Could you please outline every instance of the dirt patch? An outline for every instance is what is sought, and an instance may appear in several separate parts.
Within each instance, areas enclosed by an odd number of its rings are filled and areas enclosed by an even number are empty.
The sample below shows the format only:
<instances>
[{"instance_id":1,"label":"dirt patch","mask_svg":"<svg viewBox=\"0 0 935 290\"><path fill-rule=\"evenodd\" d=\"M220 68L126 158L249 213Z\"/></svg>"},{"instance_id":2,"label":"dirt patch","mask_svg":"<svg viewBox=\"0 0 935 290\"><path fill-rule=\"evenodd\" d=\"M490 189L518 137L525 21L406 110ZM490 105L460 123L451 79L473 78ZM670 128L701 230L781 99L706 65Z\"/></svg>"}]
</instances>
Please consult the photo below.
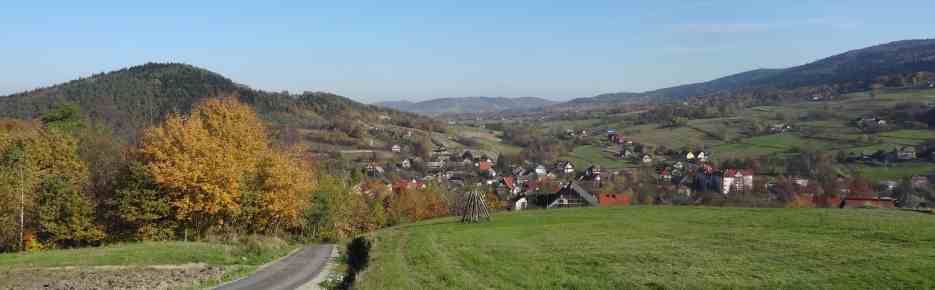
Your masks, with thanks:
<instances>
[{"instance_id":1,"label":"dirt patch","mask_svg":"<svg viewBox=\"0 0 935 290\"><path fill-rule=\"evenodd\" d=\"M182 266L120 267L75 267L57 268L7 269L0 270L0 289L154 289L167 289L191 286L200 281L216 280L222 277L225 271L222 267L194 264Z\"/></svg>"}]
</instances>

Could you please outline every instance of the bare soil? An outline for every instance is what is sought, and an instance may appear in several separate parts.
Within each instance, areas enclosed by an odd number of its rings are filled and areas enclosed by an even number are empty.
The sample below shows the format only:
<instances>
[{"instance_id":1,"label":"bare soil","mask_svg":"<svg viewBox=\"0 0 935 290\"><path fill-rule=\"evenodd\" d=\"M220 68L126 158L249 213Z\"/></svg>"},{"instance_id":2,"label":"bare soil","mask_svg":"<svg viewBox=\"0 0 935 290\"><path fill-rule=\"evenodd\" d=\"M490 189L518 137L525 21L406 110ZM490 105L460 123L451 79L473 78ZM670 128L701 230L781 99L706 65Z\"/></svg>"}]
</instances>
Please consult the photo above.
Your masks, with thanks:
<instances>
[{"instance_id":1,"label":"bare soil","mask_svg":"<svg viewBox=\"0 0 935 290\"><path fill-rule=\"evenodd\" d=\"M224 268L199 264L177 266L118 267L73 267L51 268L13 269L0 269L0 289L67 289L71 290L96 289L168 289L193 286L200 281L215 280L221 278L224 273Z\"/></svg>"}]
</instances>

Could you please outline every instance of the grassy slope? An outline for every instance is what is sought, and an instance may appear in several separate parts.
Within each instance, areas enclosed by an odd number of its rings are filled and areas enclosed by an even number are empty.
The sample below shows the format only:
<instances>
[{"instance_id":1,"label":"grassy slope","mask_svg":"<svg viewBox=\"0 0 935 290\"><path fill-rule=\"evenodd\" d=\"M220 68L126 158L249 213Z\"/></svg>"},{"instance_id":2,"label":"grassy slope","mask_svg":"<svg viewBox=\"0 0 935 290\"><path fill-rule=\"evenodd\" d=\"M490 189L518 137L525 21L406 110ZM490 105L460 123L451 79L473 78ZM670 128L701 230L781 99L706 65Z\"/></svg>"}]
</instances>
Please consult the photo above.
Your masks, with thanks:
<instances>
[{"instance_id":1,"label":"grassy slope","mask_svg":"<svg viewBox=\"0 0 935 290\"><path fill-rule=\"evenodd\" d=\"M630 208L594 208L522 212L496 215L490 224L462 225L449 218L382 230L376 234L371 264L355 288L362 289L616 289L639 288L829 288L879 289L892 288L934 288L935 281L931 276L935 269L935 217L923 214L882 210L699 208L676 207L634 207Z\"/></svg>"}]
</instances>

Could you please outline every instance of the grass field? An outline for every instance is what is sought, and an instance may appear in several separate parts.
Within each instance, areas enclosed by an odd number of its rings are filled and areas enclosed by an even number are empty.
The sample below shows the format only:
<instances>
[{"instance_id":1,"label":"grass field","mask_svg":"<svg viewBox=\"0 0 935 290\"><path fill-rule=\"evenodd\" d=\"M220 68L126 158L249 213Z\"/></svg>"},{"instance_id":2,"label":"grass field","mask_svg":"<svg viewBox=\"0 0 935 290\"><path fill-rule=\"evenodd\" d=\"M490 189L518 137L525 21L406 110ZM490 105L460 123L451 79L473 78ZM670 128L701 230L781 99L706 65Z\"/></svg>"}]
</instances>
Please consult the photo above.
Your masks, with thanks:
<instances>
[{"instance_id":1,"label":"grass field","mask_svg":"<svg viewBox=\"0 0 935 290\"><path fill-rule=\"evenodd\" d=\"M856 165L855 167L862 176L866 177L872 181L877 182L886 180L895 181L899 181L904 178L910 177L916 175L928 175L935 171L935 163L920 161L915 162L902 162L894 164L889 167L864 165Z\"/></svg>"},{"instance_id":2,"label":"grass field","mask_svg":"<svg viewBox=\"0 0 935 290\"><path fill-rule=\"evenodd\" d=\"M622 207L618 208L587 208L495 214L491 223L461 224L451 217L381 230L374 234L370 265L360 279L355 289L661 289L681 288L704 289L748 288L789 289L935 289L935 215L892 210L776 209L662 207Z\"/></svg>"}]
</instances>

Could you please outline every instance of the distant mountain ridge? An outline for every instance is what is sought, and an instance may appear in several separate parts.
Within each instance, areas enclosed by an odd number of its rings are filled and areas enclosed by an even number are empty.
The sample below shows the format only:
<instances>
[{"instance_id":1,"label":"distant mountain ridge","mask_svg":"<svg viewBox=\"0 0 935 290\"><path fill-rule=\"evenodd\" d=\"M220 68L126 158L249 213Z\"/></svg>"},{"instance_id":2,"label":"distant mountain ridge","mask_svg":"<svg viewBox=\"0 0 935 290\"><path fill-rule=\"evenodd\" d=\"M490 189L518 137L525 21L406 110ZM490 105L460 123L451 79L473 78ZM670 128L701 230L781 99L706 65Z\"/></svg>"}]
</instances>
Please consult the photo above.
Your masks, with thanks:
<instances>
[{"instance_id":1,"label":"distant mountain ridge","mask_svg":"<svg viewBox=\"0 0 935 290\"><path fill-rule=\"evenodd\" d=\"M760 69L744 72L705 82L677 86L639 93L620 93L604 94L589 98L582 98L551 106L552 108L561 107L579 107L583 105L599 106L613 104L625 104L633 102L666 101L675 101L712 96L727 97L739 94L748 94L760 97L770 97L774 98L786 96L803 97L821 92L825 94L834 94L865 90L878 83L893 85L911 85L918 81L930 81L935 70L935 39L919 39L898 41L850 51L803 65L782 69Z\"/></svg>"},{"instance_id":2,"label":"distant mountain ridge","mask_svg":"<svg viewBox=\"0 0 935 290\"><path fill-rule=\"evenodd\" d=\"M558 102L536 97L519 97L515 98L499 97L463 97L459 98L441 98L417 102L405 101L392 101L375 103L374 105L403 111L429 115L452 114L477 113L484 113L505 111L512 110L522 110L539 108L558 103Z\"/></svg>"}]
</instances>

